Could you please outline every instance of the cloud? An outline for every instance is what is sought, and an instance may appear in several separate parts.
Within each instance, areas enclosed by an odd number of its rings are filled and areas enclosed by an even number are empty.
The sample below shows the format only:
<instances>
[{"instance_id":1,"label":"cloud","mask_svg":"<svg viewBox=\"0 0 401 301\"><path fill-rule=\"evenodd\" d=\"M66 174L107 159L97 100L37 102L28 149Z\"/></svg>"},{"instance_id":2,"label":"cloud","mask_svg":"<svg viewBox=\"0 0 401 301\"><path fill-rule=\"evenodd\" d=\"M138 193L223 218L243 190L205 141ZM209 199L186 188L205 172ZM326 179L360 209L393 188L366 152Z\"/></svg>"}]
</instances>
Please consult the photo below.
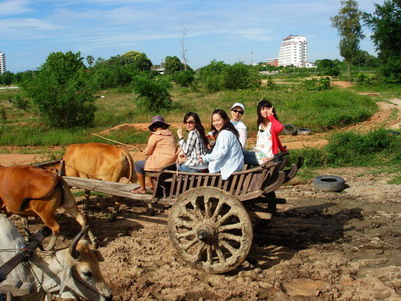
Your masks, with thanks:
<instances>
[{"instance_id":1,"label":"cloud","mask_svg":"<svg viewBox=\"0 0 401 301\"><path fill-rule=\"evenodd\" d=\"M29 1L25 0L8 0L0 3L1 4L0 15L7 16L16 15L27 12L32 11L27 6L28 3L29 5Z\"/></svg>"}]
</instances>

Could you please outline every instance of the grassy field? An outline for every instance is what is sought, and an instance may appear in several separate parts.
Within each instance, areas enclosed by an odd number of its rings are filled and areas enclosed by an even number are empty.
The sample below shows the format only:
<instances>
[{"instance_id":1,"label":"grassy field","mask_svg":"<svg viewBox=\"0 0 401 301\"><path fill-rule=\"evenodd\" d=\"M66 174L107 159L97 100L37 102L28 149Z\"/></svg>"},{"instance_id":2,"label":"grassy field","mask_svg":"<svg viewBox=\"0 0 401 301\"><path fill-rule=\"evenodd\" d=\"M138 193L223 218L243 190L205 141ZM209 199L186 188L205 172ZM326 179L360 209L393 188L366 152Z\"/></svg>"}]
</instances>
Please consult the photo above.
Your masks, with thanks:
<instances>
[{"instance_id":1,"label":"grassy field","mask_svg":"<svg viewBox=\"0 0 401 301\"><path fill-rule=\"evenodd\" d=\"M135 103L136 96L129 89L112 89L99 92L96 102L98 109L95 116L95 126L91 128L78 128L67 130L49 128L42 123L38 114L32 108L24 110L8 100L17 98L21 92L17 90L0 90L0 153L14 152L13 147L18 147L20 153L33 153L50 152L53 157L58 158L67 146L74 143L97 142L107 142L92 134L108 130L115 126L127 123L149 123L153 115L159 114L164 116L167 122L181 122L186 112L193 111L199 114L207 131L210 129L210 113L218 107L228 111L234 102L242 102L246 108L243 121L247 124L250 138L256 136L256 105L261 98L266 98L272 102L282 123L289 123L301 128L309 128L316 132L322 133L369 119L377 111L376 98L364 95L357 95L357 92L379 92L384 97L394 98L400 96L401 90L400 86L357 86L347 89L332 88L324 91L304 91L299 84L278 85L273 89L262 88L255 90L244 90L209 93L201 89L175 87L170 91L173 104L172 110L155 113L138 108ZM401 181L400 169L401 157L401 135L389 137L385 132L376 132L363 135L348 135L341 132L333 135L327 148L319 149L291 150L292 161L299 155L305 156L305 167L300 174L300 178L309 179L315 175L314 169L326 166L375 166L379 161L381 165L397 167L393 169L395 184ZM150 132L124 127L116 130L109 131L102 136L127 144L145 144Z\"/></svg>"},{"instance_id":2,"label":"grassy field","mask_svg":"<svg viewBox=\"0 0 401 301\"><path fill-rule=\"evenodd\" d=\"M206 129L210 129L210 113L218 107L228 112L233 102L242 102L246 108L243 120L248 126L251 135L256 132L256 105L263 96L272 102L282 123L290 123L303 128L309 128L316 132L323 132L334 128L338 128L368 119L377 109L375 102L370 96L356 95L347 90L307 91L300 90L296 87L282 87L272 90L266 89L229 91L210 93L196 89L174 87L171 92L172 99L174 104L171 110L157 113L164 116L167 122L182 122L183 115L190 111L198 112ZM148 123L156 113L143 110L137 107L135 103L135 97L130 90L116 89L99 92L97 100L97 110L95 118L95 124L94 128L66 130L47 128L41 121L38 114L33 110L21 110L8 101L20 95L18 91L0 90L0 109L2 113L0 127L1 138L0 146L33 146L68 145L72 143L80 143L98 140L91 133L96 133L123 123ZM124 143L146 143L148 133L123 130L119 131L112 131L109 138L115 138Z\"/></svg>"}]
</instances>

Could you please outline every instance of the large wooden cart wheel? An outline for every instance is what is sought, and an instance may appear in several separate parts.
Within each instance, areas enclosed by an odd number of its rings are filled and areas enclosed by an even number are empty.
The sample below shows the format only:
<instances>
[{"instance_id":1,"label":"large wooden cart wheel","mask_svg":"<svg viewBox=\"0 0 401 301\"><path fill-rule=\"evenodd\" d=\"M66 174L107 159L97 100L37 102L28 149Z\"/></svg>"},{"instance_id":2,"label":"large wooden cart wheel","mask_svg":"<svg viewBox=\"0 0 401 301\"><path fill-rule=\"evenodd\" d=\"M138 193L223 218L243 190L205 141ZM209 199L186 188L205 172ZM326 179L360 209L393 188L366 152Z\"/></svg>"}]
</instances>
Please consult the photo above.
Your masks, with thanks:
<instances>
[{"instance_id":1,"label":"large wooden cart wheel","mask_svg":"<svg viewBox=\"0 0 401 301\"><path fill-rule=\"evenodd\" d=\"M240 201L235 197L220 189L209 187L197 187L189 190L182 194L177 201L172 207L168 222L169 235L172 242L177 251L184 260L198 268L210 273L223 273L234 269L244 261L251 247L253 236L252 225L248 214Z\"/></svg>"}]
</instances>

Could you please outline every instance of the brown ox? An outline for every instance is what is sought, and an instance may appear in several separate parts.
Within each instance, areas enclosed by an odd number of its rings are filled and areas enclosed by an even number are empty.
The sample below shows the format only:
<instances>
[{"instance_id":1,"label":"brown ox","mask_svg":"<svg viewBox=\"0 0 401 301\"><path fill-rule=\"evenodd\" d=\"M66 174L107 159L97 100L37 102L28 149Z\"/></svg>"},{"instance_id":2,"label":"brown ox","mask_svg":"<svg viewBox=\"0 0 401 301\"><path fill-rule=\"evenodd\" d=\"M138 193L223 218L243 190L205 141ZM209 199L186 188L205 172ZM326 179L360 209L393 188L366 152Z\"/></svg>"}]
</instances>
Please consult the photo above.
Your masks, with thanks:
<instances>
[{"instance_id":1,"label":"brown ox","mask_svg":"<svg viewBox=\"0 0 401 301\"><path fill-rule=\"evenodd\" d=\"M52 231L53 235L47 249L53 249L60 229L59 225L55 219L55 213L58 208L62 207L73 216L82 227L85 227L87 223L86 217L79 213L76 202L68 186L61 177L43 169L36 167L23 165L6 167L0 166L0 206L7 215L16 214L26 217L31 216L39 216L42 220ZM93 233L89 233L92 241L94 241Z\"/></svg>"},{"instance_id":2,"label":"brown ox","mask_svg":"<svg viewBox=\"0 0 401 301\"><path fill-rule=\"evenodd\" d=\"M128 182L137 182L136 173L132 171L134 163L130 154L126 151L116 146L102 143L87 143L85 144L73 144L68 147L63 157L65 164L65 175L67 176L94 179L115 182L119 182L122 178L126 178ZM89 204L89 197L90 191L85 191L86 199L85 208L88 208Z\"/></svg>"},{"instance_id":3,"label":"brown ox","mask_svg":"<svg viewBox=\"0 0 401 301\"><path fill-rule=\"evenodd\" d=\"M124 150L116 146L102 143L87 143L85 144L73 144L68 147L63 157L65 164L65 175L68 176L95 179L107 181L118 182L124 177L128 179L128 181L134 181L133 160L130 154Z\"/></svg>"}]
</instances>

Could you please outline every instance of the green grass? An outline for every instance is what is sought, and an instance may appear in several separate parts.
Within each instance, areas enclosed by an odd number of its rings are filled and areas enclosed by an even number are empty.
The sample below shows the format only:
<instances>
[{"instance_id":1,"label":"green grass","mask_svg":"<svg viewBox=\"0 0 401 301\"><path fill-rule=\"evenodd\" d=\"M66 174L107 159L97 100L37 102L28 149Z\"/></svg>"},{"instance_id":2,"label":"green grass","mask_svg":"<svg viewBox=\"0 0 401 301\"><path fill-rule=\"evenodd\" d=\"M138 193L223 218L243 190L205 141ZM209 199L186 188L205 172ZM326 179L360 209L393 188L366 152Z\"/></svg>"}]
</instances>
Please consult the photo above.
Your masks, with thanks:
<instances>
[{"instance_id":1,"label":"green grass","mask_svg":"<svg viewBox=\"0 0 401 301\"><path fill-rule=\"evenodd\" d=\"M256 107L259 100L263 97L271 101L275 107L281 122L294 124L298 127L309 128L316 132L322 132L329 129L338 128L367 119L378 109L372 97L351 94L353 93L349 91L331 90L315 92L301 90L297 87L282 87L271 90L264 88L252 90L224 91L209 93L200 88L189 88L175 87L170 91L173 104L172 110L156 113L164 116L167 122L182 122L183 116L190 111L198 112L207 131L210 129L210 114L217 107L228 111L234 102L244 102L246 109L242 120L247 124L251 138L256 132ZM100 138L93 136L92 133L97 133L121 124L143 122L148 124L155 113L138 108L135 102L136 96L128 89L112 89L104 91L100 91L96 103L98 109L95 116L94 127L86 129L63 130L59 129L50 129L45 126L35 111L24 111L14 107L7 100L10 92L6 90L0 90L0 105L6 110L6 119L0 121L0 145L33 146L44 146L59 145L64 146L74 143L97 142L107 142ZM110 132L108 138L125 143L146 143L148 131L136 131L123 129Z\"/></svg>"}]
</instances>

